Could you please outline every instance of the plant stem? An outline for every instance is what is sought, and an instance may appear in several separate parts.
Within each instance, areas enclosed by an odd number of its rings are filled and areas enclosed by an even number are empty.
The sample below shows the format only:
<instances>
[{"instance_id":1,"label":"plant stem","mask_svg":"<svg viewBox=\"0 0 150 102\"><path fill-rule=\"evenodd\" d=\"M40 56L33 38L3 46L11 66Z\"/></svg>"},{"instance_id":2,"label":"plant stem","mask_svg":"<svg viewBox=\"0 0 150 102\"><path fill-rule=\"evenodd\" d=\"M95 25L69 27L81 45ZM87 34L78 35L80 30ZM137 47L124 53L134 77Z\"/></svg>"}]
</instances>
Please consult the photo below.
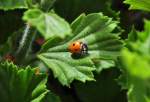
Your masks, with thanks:
<instances>
[{"instance_id":1,"label":"plant stem","mask_svg":"<svg viewBox=\"0 0 150 102\"><path fill-rule=\"evenodd\" d=\"M28 49L26 53L25 57L26 59L29 55L29 54L32 50L32 45L34 40L35 40L37 33L36 29L33 33L33 35L31 41L30 41Z\"/></svg>"},{"instance_id":2,"label":"plant stem","mask_svg":"<svg viewBox=\"0 0 150 102\"><path fill-rule=\"evenodd\" d=\"M25 29L22 37L20 41L18 49L16 53L16 54L20 53L23 48L24 48L26 40L28 36L30 28L30 25L28 24L26 24L26 28Z\"/></svg>"},{"instance_id":3,"label":"plant stem","mask_svg":"<svg viewBox=\"0 0 150 102\"><path fill-rule=\"evenodd\" d=\"M21 38L19 42L19 45L17 50L15 54L16 62L16 64L21 65L23 65L24 64L26 59L27 59L28 56L30 51L31 51L32 44L34 39L35 39L36 33L35 29L34 29L29 25L31 24L26 24L26 26Z\"/></svg>"}]
</instances>

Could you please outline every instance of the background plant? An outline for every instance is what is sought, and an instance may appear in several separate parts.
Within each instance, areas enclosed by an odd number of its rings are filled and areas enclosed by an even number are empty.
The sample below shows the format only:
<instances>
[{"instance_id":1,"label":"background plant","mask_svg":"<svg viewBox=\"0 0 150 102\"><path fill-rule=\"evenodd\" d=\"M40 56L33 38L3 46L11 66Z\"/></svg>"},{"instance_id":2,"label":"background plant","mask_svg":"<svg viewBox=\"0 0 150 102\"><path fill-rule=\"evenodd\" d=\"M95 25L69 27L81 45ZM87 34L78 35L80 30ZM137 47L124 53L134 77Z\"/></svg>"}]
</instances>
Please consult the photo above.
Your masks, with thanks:
<instances>
[{"instance_id":1,"label":"background plant","mask_svg":"<svg viewBox=\"0 0 150 102\"><path fill-rule=\"evenodd\" d=\"M4 0L0 0L0 25L1 29L0 42L0 57L1 61L0 68L0 77L1 81L0 86L0 101L5 102L11 101L12 102L18 102L22 101L27 102L61 102L107 102L149 102L149 78L150 73L149 69L150 51L150 40L149 31L150 27L149 14L150 9L148 0L143 1L129 0L121 1L123 0L84 0L86 1L78 0ZM82 58L76 59L72 58L70 52L68 52L68 46L71 42L79 40L87 43L89 48L89 55ZM144 20L145 17L148 20Z\"/></svg>"}]
</instances>

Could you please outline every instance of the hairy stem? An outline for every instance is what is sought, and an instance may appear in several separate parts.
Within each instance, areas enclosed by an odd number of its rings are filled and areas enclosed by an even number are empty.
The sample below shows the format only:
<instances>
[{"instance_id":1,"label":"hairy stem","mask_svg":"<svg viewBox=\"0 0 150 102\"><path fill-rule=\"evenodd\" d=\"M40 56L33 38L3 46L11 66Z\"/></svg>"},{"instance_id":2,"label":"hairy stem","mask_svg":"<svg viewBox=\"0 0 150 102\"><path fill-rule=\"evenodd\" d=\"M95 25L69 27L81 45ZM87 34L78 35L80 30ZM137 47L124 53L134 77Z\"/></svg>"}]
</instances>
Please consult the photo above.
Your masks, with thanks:
<instances>
[{"instance_id":1,"label":"hairy stem","mask_svg":"<svg viewBox=\"0 0 150 102\"><path fill-rule=\"evenodd\" d=\"M26 26L21 38L19 42L19 45L17 50L15 54L16 61L16 65L17 64L21 65L25 63L25 59L26 60L28 56L30 51L31 51L32 44L34 39L35 39L36 34L36 30L32 28L29 24L26 24Z\"/></svg>"},{"instance_id":2,"label":"hairy stem","mask_svg":"<svg viewBox=\"0 0 150 102\"><path fill-rule=\"evenodd\" d=\"M20 41L19 46L17 50L16 54L19 54L24 47L25 45L25 43L27 39L29 33L30 27L30 25L28 24L26 24L26 27L23 33L22 37Z\"/></svg>"}]
</instances>

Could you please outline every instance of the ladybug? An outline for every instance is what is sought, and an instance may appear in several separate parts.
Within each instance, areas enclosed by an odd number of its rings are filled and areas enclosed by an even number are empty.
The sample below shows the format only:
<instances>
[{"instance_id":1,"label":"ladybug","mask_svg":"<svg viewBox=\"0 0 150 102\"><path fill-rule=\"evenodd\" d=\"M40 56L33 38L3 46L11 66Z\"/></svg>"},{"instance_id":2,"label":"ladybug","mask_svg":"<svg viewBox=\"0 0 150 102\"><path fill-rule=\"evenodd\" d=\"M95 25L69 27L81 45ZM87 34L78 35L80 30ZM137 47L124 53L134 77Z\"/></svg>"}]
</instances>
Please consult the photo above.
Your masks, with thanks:
<instances>
[{"instance_id":1,"label":"ladybug","mask_svg":"<svg viewBox=\"0 0 150 102\"><path fill-rule=\"evenodd\" d=\"M84 55L88 54L88 48L87 44L79 41L74 41L76 42L72 42L69 46L69 52L73 53L71 54L75 54L78 55L76 54L80 55Z\"/></svg>"}]
</instances>

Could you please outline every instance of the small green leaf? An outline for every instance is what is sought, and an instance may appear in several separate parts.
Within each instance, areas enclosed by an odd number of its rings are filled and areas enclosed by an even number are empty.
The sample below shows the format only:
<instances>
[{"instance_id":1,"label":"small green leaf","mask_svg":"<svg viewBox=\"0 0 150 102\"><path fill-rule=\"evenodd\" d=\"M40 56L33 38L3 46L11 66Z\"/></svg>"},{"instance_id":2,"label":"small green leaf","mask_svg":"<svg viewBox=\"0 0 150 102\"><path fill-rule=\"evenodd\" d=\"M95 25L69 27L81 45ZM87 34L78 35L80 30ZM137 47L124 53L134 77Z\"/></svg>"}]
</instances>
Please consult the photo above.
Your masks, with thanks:
<instances>
[{"instance_id":1,"label":"small green leaf","mask_svg":"<svg viewBox=\"0 0 150 102\"><path fill-rule=\"evenodd\" d=\"M70 86L68 85L75 79L84 82L87 80L94 80L93 76L92 71L95 70L95 63L100 63L100 61L107 63L107 66L103 65L103 69L104 68L112 66L113 61L119 56L120 49L122 48L122 41L119 40L118 34L114 33L110 33L116 28L118 22L112 21L112 19L106 16L105 16L101 13L94 13L87 15L83 14L76 19L71 25L73 32L73 34L69 34L71 35L62 40L62 39L55 37L52 38L47 41L43 46L41 51L38 56L38 58L44 62L53 72L54 76L64 85ZM76 59L72 58L70 52L68 52L68 47L70 43L77 40L83 42L87 44L89 48L88 55L82 58ZM108 65L108 64L111 60L112 63ZM100 70L102 70L102 66L100 66ZM104 62L107 61L109 62Z\"/></svg>"},{"instance_id":2,"label":"small green leaf","mask_svg":"<svg viewBox=\"0 0 150 102\"><path fill-rule=\"evenodd\" d=\"M49 13L45 13L38 9L29 9L31 10L26 11L23 17L23 19L29 23L33 26L37 28L37 29L42 35L45 39L48 39L54 36L55 36L59 37L64 38L71 33L71 29L68 23L63 19L54 13L50 12Z\"/></svg>"},{"instance_id":3,"label":"small green leaf","mask_svg":"<svg viewBox=\"0 0 150 102\"><path fill-rule=\"evenodd\" d=\"M117 84L120 85L122 90L127 90L128 88L128 83L127 78L128 80L128 75L126 74L128 74L125 70L121 69L121 72L120 76L115 80L119 83Z\"/></svg>"},{"instance_id":4,"label":"small green leaf","mask_svg":"<svg viewBox=\"0 0 150 102\"><path fill-rule=\"evenodd\" d=\"M139 52L140 53L146 56L149 56L150 54L150 21L145 20L144 30L145 29L143 32L137 32L138 37L138 41L137 39L136 43L133 43L133 48Z\"/></svg>"},{"instance_id":5,"label":"small green leaf","mask_svg":"<svg viewBox=\"0 0 150 102\"><path fill-rule=\"evenodd\" d=\"M48 91L46 88L46 86L47 78L45 74L41 74L37 75L35 73L35 69L31 69L31 67L27 67L24 69L21 68L23 67L18 67L11 63L5 62L0 64L0 81L1 79L0 86L0 101L3 102L42 102L40 101L44 98Z\"/></svg>"},{"instance_id":6,"label":"small green leaf","mask_svg":"<svg viewBox=\"0 0 150 102\"><path fill-rule=\"evenodd\" d=\"M130 9L134 9L139 10L149 11L150 13L150 5L149 7L150 3L150 0L125 0L124 3L129 4L130 4Z\"/></svg>"},{"instance_id":7,"label":"small green leaf","mask_svg":"<svg viewBox=\"0 0 150 102\"><path fill-rule=\"evenodd\" d=\"M135 42L137 40L138 36L138 35L136 30L133 26L132 29L130 33L129 32L127 41L130 42Z\"/></svg>"},{"instance_id":8,"label":"small green leaf","mask_svg":"<svg viewBox=\"0 0 150 102\"><path fill-rule=\"evenodd\" d=\"M100 59L102 60L93 61L96 67L96 70L99 74L103 69L107 69L115 66L115 62L112 60L106 60ZM98 61L98 62L97 63L97 61Z\"/></svg>"},{"instance_id":9,"label":"small green leaf","mask_svg":"<svg viewBox=\"0 0 150 102\"><path fill-rule=\"evenodd\" d=\"M19 9L23 8L27 8L26 1L24 0L0 0L0 9L7 10L11 10L9 9L13 10L11 9L21 8Z\"/></svg>"}]
</instances>

